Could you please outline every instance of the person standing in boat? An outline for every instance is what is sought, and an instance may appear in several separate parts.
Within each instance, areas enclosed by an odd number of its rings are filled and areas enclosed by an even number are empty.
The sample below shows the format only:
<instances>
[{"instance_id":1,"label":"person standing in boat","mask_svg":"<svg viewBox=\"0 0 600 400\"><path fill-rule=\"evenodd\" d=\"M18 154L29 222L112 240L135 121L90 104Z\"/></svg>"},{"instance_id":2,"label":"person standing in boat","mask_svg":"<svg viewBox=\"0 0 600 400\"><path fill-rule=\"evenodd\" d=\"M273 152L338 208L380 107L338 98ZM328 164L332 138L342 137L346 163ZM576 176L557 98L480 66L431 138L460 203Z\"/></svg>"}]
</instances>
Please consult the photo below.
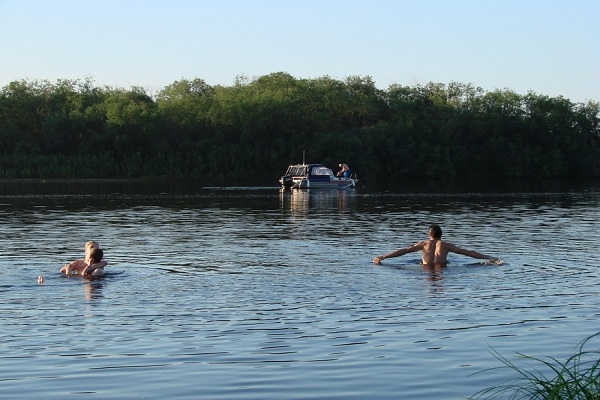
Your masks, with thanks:
<instances>
[{"instance_id":1,"label":"person standing in boat","mask_svg":"<svg viewBox=\"0 0 600 400\"><path fill-rule=\"evenodd\" d=\"M447 263L447 257L449 252L460 254L474 258L488 260L494 263L499 264L503 263L500 259L473 251L460 248L450 243L442 241L442 231L439 225L430 225L428 232L429 240L425 240L417 243L411 246L394 251L388 254L375 257L373 261L374 264L380 264L382 260L400 256L410 253L420 251L422 252L422 264L427 265L442 265Z\"/></svg>"},{"instance_id":2,"label":"person standing in boat","mask_svg":"<svg viewBox=\"0 0 600 400\"><path fill-rule=\"evenodd\" d=\"M335 175L338 177L342 177L346 179L350 178L351 173L350 169L347 164L340 163L339 166L342 169Z\"/></svg>"}]
</instances>

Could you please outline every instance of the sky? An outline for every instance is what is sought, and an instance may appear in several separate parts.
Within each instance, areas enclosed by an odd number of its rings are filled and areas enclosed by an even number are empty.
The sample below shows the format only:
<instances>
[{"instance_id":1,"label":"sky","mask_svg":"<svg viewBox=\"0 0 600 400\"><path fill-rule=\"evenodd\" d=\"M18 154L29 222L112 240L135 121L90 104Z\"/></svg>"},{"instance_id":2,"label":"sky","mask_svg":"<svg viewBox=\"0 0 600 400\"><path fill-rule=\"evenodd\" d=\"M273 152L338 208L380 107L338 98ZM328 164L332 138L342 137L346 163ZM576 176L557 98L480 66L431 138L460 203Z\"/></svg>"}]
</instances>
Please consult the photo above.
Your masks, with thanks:
<instances>
[{"instance_id":1,"label":"sky","mask_svg":"<svg viewBox=\"0 0 600 400\"><path fill-rule=\"evenodd\" d=\"M179 80L200 78L210 85L233 85L237 77L255 78L277 72L286 72L298 79L311 79L327 76L341 81L350 76L370 76L379 88L386 89L392 84L409 86L456 82L480 87L487 91L508 89L520 94L532 92L553 97L562 96L574 102L600 101L600 0L106 0L0 0L0 88L16 80L83 80L91 78L95 85L126 88L143 87L150 95Z\"/></svg>"}]
</instances>

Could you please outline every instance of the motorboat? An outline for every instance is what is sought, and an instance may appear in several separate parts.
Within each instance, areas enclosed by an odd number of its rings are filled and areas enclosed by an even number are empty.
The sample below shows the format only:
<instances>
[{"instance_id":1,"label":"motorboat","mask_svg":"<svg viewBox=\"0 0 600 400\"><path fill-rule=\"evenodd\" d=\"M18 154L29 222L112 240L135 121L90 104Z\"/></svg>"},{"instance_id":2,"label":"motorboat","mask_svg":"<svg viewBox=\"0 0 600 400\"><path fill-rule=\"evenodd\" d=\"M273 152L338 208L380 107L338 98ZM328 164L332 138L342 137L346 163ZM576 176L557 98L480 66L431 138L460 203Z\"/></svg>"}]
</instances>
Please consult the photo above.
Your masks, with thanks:
<instances>
[{"instance_id":1,"label":"motorboat","mask_svg":"<svg viewBox=\"0 0 600 400\"><path fill-rule=\"evenodd\" d=\"M359 180L352 176L347 178L334 176L333 170L321 164L297 164L289 166L285 174L279 180L282 187L286 189L306 189L329 188L354 188Z\"/></svg>"}]
</instances>

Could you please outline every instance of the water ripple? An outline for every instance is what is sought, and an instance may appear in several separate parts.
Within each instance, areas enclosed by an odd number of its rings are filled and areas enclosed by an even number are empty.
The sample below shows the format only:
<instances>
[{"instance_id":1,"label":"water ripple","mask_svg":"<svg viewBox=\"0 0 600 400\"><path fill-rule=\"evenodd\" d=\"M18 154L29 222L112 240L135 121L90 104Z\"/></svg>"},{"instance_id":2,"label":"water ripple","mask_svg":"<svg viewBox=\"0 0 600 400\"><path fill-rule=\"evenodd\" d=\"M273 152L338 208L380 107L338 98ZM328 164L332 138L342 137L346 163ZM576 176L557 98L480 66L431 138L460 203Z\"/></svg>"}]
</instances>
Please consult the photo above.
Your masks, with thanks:
<instances>
[{"instance_id":1,"label":"water ripple","mask_svg":"<svg viewBox=\"0 0 600 400\"><path fill-rule=\"evenodd\" d=\"M351 191L281 193L267 188L255 190L209 190L191 194L31 195L0 196L0 234L3 301L0 306L3 342L0 348L0 396L18 397L26 386L28 398L92 397L97 398L331 398L397 398L398 392L415 399L466 397L494 381L472 373L498 365L490 349L509 356L515 352L566 357L580 340L597 330L600 254L580 250L594 248L600 238L598 197L593 193L452 193L364 194ZM446 268L431 270L418 265L418 257L405 256L374 267L371 257L421 240L429 223L442 223L446 240L503 258L504 266L485 265L455 254ZM106 278L92 281L61 277L56 271L63 262L81 257L83 241L98 239L109 262ZM39 274L46 278L42 286L35 282Z\"/></svg>"}]
</instances>

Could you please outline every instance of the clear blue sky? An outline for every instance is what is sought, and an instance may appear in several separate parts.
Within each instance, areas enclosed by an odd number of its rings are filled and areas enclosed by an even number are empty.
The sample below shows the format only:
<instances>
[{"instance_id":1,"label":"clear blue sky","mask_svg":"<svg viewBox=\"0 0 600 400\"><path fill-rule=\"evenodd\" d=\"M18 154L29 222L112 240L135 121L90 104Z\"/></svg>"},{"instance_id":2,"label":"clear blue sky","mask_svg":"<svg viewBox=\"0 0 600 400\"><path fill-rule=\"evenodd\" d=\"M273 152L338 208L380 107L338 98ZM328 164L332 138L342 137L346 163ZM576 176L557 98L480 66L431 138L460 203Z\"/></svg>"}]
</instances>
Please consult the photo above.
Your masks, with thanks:
<instances>
[{"instance_id":1,"label":"clear blue sky","mask_svg":"<svg viewBox=\"0 0 600 400\"><path fill-rule=\"evenodd\" d=\"M0 88L15 80L93 79L95 84L126 88L141 86L153 93L178 80L200 78L212 85L232 85L237 75L251 78L282 71L298 78L330 77L341 80L350 75L370 76L382 90L394 83L405 85L458 82L469 83L487 90L510 89L520 94L530 91L555 97L561 95L575 102L589 100L600 101L600 0L167 0L0 0Z\"/></svg>"}]
</instances>

